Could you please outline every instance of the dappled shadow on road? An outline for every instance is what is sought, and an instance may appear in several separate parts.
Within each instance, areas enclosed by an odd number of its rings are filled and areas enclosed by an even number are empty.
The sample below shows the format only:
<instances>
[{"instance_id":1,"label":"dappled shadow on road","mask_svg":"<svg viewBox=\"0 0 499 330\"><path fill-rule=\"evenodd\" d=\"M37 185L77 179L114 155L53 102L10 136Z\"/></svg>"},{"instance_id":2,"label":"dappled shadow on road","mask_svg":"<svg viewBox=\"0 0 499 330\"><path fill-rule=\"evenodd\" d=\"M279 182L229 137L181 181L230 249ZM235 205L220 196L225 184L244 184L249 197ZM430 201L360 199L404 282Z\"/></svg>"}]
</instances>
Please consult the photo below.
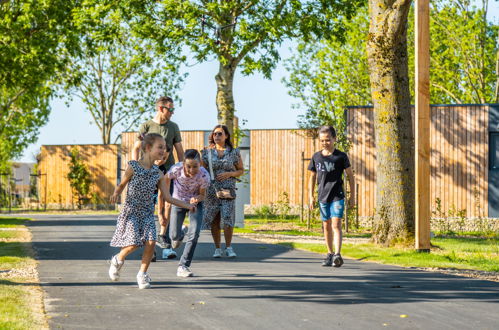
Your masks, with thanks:
<instances>
[{"instance_id":1,"label":"dappled shadow on road","mask_svg":"<svg viewBox=\"0 0 499 330\"><path fill-rule=\"evenodd\" d=\"M450 300L499 303L499 285L494 282L468 279L435 273L429 273L399 269L386 269L366 272L350 276L343 276L341 270L329 275L309 275L305 274L289 275L278 275L236 274L219 278L196 277L188 280L164 281L154 281L154 290L174 289L199 290L212 291L210 295L224 299L243 300L247 299L285 301L300 303L357 304L383 304L444 301L448 303ZM45 283L41 286L73 287L78 286L135 286L135 282L86 282L72 283Z\"/></svg>"}]
</instances>

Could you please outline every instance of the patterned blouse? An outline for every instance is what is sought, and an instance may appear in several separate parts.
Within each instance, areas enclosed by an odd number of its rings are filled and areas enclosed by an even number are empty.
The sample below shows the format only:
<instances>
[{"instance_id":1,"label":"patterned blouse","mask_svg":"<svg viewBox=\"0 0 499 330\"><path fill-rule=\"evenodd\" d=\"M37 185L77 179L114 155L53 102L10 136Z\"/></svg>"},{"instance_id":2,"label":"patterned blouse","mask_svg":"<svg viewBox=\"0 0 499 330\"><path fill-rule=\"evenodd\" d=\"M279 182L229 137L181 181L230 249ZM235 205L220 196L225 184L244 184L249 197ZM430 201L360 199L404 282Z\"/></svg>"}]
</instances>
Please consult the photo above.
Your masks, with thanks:
<instances>
[{"instance_id":1,"label":"patterned blouse","mask_svg":"<svg viewBox=\"0 0 499 330\"><path fill-rule=\"evenodd\" d=\"M181 200L185 202L189 203L190 199L198 195L200 188L206 189L210 183L209 174L202 166L196 175L192 177L187 177L184 171L183 162L179 162L173 166L167 173L167 177L172 180L174 187L173 197Z\"/></svg>"}]
</instances>

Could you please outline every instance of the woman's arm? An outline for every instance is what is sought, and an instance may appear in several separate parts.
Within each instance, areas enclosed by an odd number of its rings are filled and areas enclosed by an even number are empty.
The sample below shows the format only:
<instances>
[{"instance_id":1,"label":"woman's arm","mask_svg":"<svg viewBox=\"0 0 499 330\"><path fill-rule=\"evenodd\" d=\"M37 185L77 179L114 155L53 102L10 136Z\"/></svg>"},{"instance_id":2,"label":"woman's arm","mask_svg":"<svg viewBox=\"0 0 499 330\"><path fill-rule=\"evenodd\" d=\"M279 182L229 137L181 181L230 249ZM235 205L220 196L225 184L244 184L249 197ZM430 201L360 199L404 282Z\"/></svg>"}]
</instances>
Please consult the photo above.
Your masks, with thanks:
<instances>
[{"instance_id":1,"label":"woman's arm","mask_svg":"<svg viewBox=\"0 0 499 330\"><path fill-rule=\"evenodd\" d=\"M171 180L165 176L161 173L161 175L158 183L158 187L161 192L163 197L166 201L167 202L183 208L189 209L191 212L195 210L195 206L174 198L170 195L170 190L169 188Z\"/></svg>"},{"instance_id":2,"label":"woman's arm","mask_svg":"<svg viewBox=\"0 0 499 330\"><path fill-rule=\"evenodd\" d=\"M236 170L234 171L221 173L218 175L216 177L217 180L222 181L227 179L231 177L238 177L244 174L244 167L241 156L238 157L238 161L235 165Z\"/></svg>"},{"instance_id":3,"label":"woman's arm","mask_svg":"<svg viewBox=\"0 0 499 330\"><path fill-rule=\"evenodd\" d=\"M128 166L125 171L124 176L119 185L117 185L113 194L110 198L110 202L113 203L113 204L117 202L118 198L121 194L124 189L129 182L134 172L133 173L133 168L130 166Z\"/></svg>"}]
</instances>

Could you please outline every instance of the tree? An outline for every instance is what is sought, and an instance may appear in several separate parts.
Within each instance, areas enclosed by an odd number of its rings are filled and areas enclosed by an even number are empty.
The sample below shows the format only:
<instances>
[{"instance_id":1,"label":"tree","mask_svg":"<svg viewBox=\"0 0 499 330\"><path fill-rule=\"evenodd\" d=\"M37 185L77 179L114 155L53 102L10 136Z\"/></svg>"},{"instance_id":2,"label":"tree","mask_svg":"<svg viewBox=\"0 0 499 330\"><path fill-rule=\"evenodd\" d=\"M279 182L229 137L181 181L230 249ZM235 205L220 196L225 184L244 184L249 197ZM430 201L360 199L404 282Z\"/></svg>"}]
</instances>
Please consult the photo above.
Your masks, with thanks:
<instances>
[{"instance_id":1,"label":"tree","mask_svg":"<svg viewBox=\"0 0 499 330\"><path fill-rule=\"evenodd\" d=\"M78 208L81 209L83 205L87 202L91 184L90 173L86 166L83 162L76 148L72 148L69 155L70 156L69 171L67 177L70 183L72 190L73 199L77 201Z\"/></svg>"},{"instance_id":2,"label":"tree","mask_svg":"<svg viewBox=\"0 0 499 330\"><path fill-rule=\"evenodd\" d=\"M280 57L278 47L286 39L302 36L306 39L316 36L341 36L345 28L338 19L343 16L350 18L361 1L357 0L343 1L325 1L280 0L276 1L238 0L210 1L163 0L161 1L128 1L129 17L136 22L135 26L142 35L154 38L160 45L166 40L177 40L189 48L198 62L214 58L219 62L219 69L215 79L217 86L216 102L219 123L227 125L232 133L235 107L233 92L234 75L239 67L245 76L255 72L261 72L266 78L270 78L271 73Z\"/></svg>"},{"instance_id":3,"label":"tree","mask_svg":"<svg viewBox=\"0 0 499 330\"><path fill-rule=\"evenodd\" d=\"M160 54L156 51L151 43L132 34L128 25L124 23L117 7L111 4L103 6L95 5L81 8L75 15L75 24L82 33L82 51L75 56L70 58L72 65L68 70L66 76L66 88L75 96L82 100L100 131L103 144L110 144L113 128L119 125L125 131L131 128L148 112L154 111L154 100L160 95L173 95L183 78L178 73L181 59L176 56L178 49L172 46L168 48L166 52Z\"/></svg>"},{"instance_id":4,"label":"tree","mask_svg":"<svg viewBox=\"0 0 499 330\"><path fill-rule=\"evenodd\" d=\"M487 20L488 6L489 0L482 0L480 6L475 7L476 2L467 0L439 0L431 2L431 23L430 27L431 41L431 99L433 103L493 103L499 101L498 89L499 85L499 71L494 72L499 48L498 38L499 26Z\"/></svg>"},{"instance_id":5,"label":"tree","mask_svg":"<svg viewBox=\"0 0 499 330\"><path fill-rule=\"evenodd\" d=\"M79 1L54 0L40 1L31 0L21 1L0 1L0 60L0 167L5 169L9 160L19 156L27 145L36 141L39 127L45 124L50 112L49 101L54 92L53 86L59 72L64 68L67 63L60 55L61 50L65 48L70 52L76 52L78 48L75 36L72 32L71 24L67 19Z\"/></svg>"},{"instance_id":6,"label":"tree","mask_svg":"<svg viewBox=\"0 0 499 330\"><path fill-rule=\"evenodd\" d=\"M299 42L296 53L289 59L285 61L285 67L290 73L289 78L284 79L284 84L288 87L290 95L299 99L300 103L294 105L295 108L305 108L306 113L300 117L298 124L301 129L313 130L322 125L332 125L337 129L339 146L344 150L348 150L349 144L345 134L346 124L346 119L344 115L345 106L371 104L367 58L365 50L365 41L368 30L367 7L362 7L351 20L345 20L344 24L346 29L344 42L337 39L323 39L316 42Z\"/></svg>"},{"instance_id":7,"label":"tree","mask_svg":"<svg viewBox=\"0 0 499 330\"><path fill-rule=\"evenodd\" d=\"M376 243L385 244L390 244L397 241L404 242L410 242L414 240L415 221L414 198L414 145L410 101L407 43L407 19L412 0L369 0L370 25L367 43L367 49L371 91L375 114L374 119L377 162L376 180L376 208L373 232L373 239Z\"/></svg>"}]
</instances>

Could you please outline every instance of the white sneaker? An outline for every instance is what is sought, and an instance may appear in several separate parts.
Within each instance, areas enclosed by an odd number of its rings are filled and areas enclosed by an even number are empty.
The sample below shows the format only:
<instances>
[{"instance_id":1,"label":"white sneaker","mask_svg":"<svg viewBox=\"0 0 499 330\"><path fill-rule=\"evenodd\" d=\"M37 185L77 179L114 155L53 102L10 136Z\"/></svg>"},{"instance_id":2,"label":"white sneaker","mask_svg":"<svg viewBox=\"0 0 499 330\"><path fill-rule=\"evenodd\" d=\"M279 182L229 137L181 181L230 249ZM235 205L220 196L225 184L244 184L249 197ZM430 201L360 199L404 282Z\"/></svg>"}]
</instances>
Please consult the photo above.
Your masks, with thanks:
<instances>
[{"instance_id":1,"label":"white sneaker","mask_svg":"<svg viewBox=\"0 0 499 330\"><path fill-rule=\"evenodd\" d=\"M173 249L169 248L167 249L163 249L162 254L162 258L165 259L172 259L177 257L177 255L175 251Z\"/></svg>"},{"instance_id":2,"label":"white sneaker","mask_svg":"<svg viewBox=\"0 0 499 330\"><path fill-rule=\"evenodd\" d=\"M119 262L116 255L114 256L113 256L109 262L110 264L109 272L109 276L112 281L118 281L120 277L120 271L125 261Z\"/></svg>"},{"instance_id":3,"label":"white sneaker","mask_svg":"<svg viewBox=\"0 0 499 330\"><path fill-rule=\"evenodd\" d=\"M141 289L146 289L151 287L151 283L150 285L151 279L147 273L146 273L142 275L137 274L137 282L140 290Z\"/></svg>"},{"instance_id":4,"label":"white sneaker","mask_svg":"<svg viewBox=\"0 0 499 330\"><path fill-rule=\"evenodd\" d=\"M231 258L235 258L237 255L234 251L232 247L227 247L225 251L225 252L227 256L227 257Z\"/></svg>"},{"instance_id":5,"label":"white sneaker","mask_svg":"<svg viewBox=\"0 0 499 330\"><path fill-rule=\"evenodd\" d=\"M179 248L182 244L184 238L188 231L188 226L184 225L183 224L182 229L183 235L181 240L177 241L173 240L172 242L172 246L174 249Z\"/></svg>"},{"instance_id":6,"label":"white sneaker","mask_svg":"<svg viewBox=\"0 0 499 330\"><path fill-rule=\"evenodd\" d=\"M221 248L216 248L213 255L213 258L221 258L222 254L222 252Z\"/></svg>"},{"instance_id":7,"label":"white sneaker","mask_svg":"<svg viewBox=\"0 0 499 330\"><path fill-rule=\"evenodd\" d=\"M179 266L177 270L177 276L180 277L191 277L193 276L193 272L188 268L190 267L184 266Z\"/></svg>"}]
</instances>

